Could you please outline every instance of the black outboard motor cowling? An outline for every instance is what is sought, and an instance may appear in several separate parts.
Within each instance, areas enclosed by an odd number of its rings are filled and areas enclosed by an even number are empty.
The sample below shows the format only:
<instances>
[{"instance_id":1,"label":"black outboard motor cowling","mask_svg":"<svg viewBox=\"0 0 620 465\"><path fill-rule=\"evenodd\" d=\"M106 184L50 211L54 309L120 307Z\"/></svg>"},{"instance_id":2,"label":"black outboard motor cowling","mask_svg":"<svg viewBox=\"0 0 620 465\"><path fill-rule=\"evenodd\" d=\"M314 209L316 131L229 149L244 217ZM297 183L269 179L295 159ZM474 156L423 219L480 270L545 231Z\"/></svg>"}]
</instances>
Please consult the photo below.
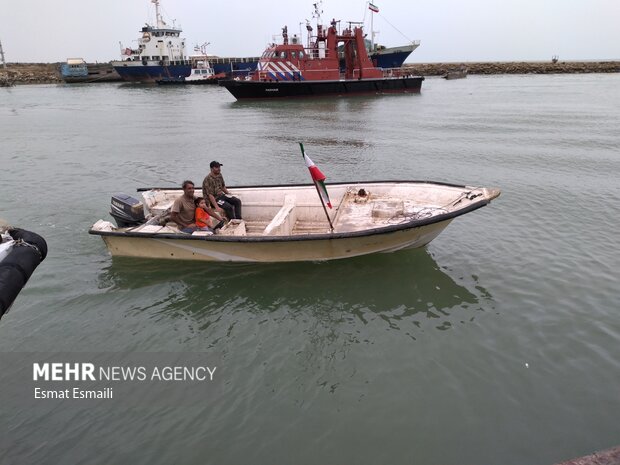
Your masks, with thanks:
<instances>
[{"instance_id":1,"label":"black outboard motor cowling","mask_svg":"<svg viewBox=\"0 0 620 465\"><path fill-rule=\"evenodd\" d=\"M144 210L142 202L126 194L114 194L111 199L111 209L110 214L115 220L119 228L135 226L145 222Z\"/></svg>"}]
</instances>

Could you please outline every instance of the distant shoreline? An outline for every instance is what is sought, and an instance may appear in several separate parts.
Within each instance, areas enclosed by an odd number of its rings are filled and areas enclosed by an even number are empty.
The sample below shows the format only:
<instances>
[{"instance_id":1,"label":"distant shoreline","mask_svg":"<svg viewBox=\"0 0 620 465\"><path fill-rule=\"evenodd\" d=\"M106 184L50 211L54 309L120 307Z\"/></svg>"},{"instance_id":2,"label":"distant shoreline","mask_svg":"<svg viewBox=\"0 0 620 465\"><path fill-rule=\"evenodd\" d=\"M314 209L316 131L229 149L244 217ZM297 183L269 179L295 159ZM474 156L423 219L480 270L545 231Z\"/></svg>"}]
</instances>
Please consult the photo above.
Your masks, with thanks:
<instances>
[{"instance_id":1,"label":"distant shoreline","mask_svg":"<svg viewBox=\"0 0 620 465\"><path fill-rule=\"evenodd\" d=\"M445 63L411 64L405 63L402 67L413 74L427 76L438 76L443 75L450 71L456 71L464 67L469 75L519 74L573 74L596 73L615 73L620 72L620 61L564 61L550 62L533 61L529 62L471 62Z\"/></svg>"},{"instance_id":2,"label":"distant shoreline","mask_svg":"<svg viewBox=\"0 0 620 465\"><path fill-rule=\"evenodd\" d=\"M424 76L441 76L450 71L456 71L462 67L466 67L469 75L529 74L573 74L596 73L615 73L620 72L620 60L602 61L559 61L555 63L538 61L522 62L478 62L424 63L404 63L403 68L409 73ZM0 67L0 81L7 79L14 84L38 84L59 83L63 82L60 76L60 63L8 63L6 69Z\"/></svg>"}]
</instances>

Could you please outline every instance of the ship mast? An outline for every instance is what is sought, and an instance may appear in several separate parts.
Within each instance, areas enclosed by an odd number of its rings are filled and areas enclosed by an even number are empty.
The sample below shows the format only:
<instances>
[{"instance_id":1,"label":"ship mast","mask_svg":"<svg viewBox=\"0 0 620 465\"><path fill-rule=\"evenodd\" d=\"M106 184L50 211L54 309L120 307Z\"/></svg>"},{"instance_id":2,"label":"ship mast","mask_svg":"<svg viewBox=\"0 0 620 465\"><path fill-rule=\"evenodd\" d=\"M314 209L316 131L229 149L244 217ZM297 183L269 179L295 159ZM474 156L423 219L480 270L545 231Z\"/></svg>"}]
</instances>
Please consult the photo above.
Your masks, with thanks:
<instances>
[{"instance_id":1,"label":"ship mast","mask_svg":"<svg viewBox=\"0 0 620 465\"><path fill-rule=\"evenodd\" d=\"M0 42L0 57L2 64L2 66L5 70L7 68L5 60L4 52L3 50L1 40Z\"/></svg>"},{"instance_id":2,"label":"ship mast","mask_svg":"<svg viewBox=\"0 0 620 465\"><path fill-rule=\"evenodd\" d=\"M314 10L313 14L312 15L313 18L316 18L317 25L322 24L321 15L323 13L322 8L322 0L317 1L319 2L313 4Z\"/></svg>"},{"instance_id":3,"label":"ship mast","mask_svg":"<svg viewBox=\"0 0 620 465\"><path fill-rule=\"evenodd\" d=\"M318 51L321 46L324 47L326 43L321 41L324 34L323 25L321 15L323 13L322 6L322 0L319 0L315 3L313 3L314 10L312 14L312 18L316 19L316 23L317 29L315 39L313 43L311 43L312 27L307 19L308 43L308 47L315 49L317 54L321 55L321 52ZM324 49L321 57L324 58Z\"/></svg>"},{"instance_id":4,"label":"ship mast","mask_svg":"<svg viewBox=\"0 0 620 465\"><path fill-rule=\"evenodd\" d=\"M374 50L374 38L375 34L374 27L374 15L376 11L376 7L372 2L368 2L368 8L370 9L371 13L371 25L370 29L371 33L371 42L370 51L373 52Z\"/></svg>"},{"instance_id":5,"label":"ship mast","mask_svg":"<svg viewBox=\"0 0 620 465\"><path fill-rule=\"evenodd\" d=\"M164 21L159 9L160 5L158 0L150 0L155 4L156 14L156 20L157 28L160 29L165 28L166 24Z\"/></svg>"}]
</instances>

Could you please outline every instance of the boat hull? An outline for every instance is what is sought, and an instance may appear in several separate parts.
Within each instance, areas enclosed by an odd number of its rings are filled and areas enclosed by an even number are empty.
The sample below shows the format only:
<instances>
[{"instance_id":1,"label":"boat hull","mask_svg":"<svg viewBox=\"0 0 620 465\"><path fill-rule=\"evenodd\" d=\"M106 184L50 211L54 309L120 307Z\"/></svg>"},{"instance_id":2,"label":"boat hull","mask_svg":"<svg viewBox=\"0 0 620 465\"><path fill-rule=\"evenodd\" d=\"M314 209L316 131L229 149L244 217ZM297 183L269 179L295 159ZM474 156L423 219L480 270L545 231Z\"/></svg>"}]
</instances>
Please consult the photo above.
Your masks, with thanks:
<instances>
[{"instance_id":1,"label":"boat hull","mask_svg":"<svg viewBox=\"0 0 620 465\"><path fill-rule=\"evenodd\" d=\"M404 62L409 56L420 44L413 44L399 47L395 47L379 50L370 54L370 58L375 66L386 69L391 68L398 68L402 66Z\"/></svg>"},{"instance_id":2,"label":"boat hull","mask_svg":"<svg viewBox=\"0 0 620 465\"><path fill-rule=\"evenodd\" d=\"M463 71L454 71L446 73L443 77L444 79L449 80L462 79L467 77L467 72Z\"/></svg>"},{"instance_id":3,"label":"boat hull","mask_svg":"<svg viewBox=\"0 0 620 465\"><path fill-rule=\"evenodd\" d=\"M159 79L155 82L160 85L174 86L195 85L218 85L218 79L207 79L197 80L175 79Z\"/></svg>"},{"instance_id":4,"label":"boat hull","mask_svg":"<svg viewBox=\"0 0 620 465\"><path fill-rule=\"evenodd\" d=\"M210 62L213 68L215 74L224 73L229 76L234 77L239 76L244 77L257 70L258 58L210 58Z\"/></svg>"},{"instance_id":5,"label":"boat hull","mask_svg":"<svg viewBox=\"0 0 620 465\"><path fill-rule=\"evenodd\" d=\"M68 71L66 67L61 70L61 77L65 83L80 83L103 82L115 82L122 81L122 79L114 69L111 64L107 63L102 64L88 64L85 72L77 73Z\"/></svg>"},{"instance_id":6,"label":"boat hull","mask_svg":"<svg viewBox=\"0 0 620 465\"><path fill-rule=\"evenodd\" d=\"M448 219L437 223L407 229L356 237L345 237L305 240L301 239L261 240L209 240L188 236L170 238L150 237L131 237L121 233L100 233L110 252L114 256L217 262L281 262L322 261L348 258L380 252L392 252L403 249L424 247L445 229L452 220Z\"/></svg>"},{"instance_id":7,"label":"boat hull","mask_svg":"<svg viewBox=\"0 0 620 465\"><path fill-rule=\"evenodd\" d=\"M47 254L47 243L40 235L21 229L15 228L7 231L11 238L10 242L3 241L0 245L0 317L9 311L10 307L37 267L45 258Z\"/></svg>"},{"instance_id":8,"label":"boat hull","mask_svg":"<svg viewBox=\"0 0 620 465\"><path fill-rule=\"evenodd\" d=\"M132 82L147 82L152 83L165 78L177 78L190 76L192 67L190 63L184 64L169 65L149 64L143 65L142 62L128 62L119 61L111 63L118 74L122 80Z\"/></svg>"},{"instance_id":9,"label":"boat hull","mask_svg":"<svg viewBox=\"0 0 620 465\"><path fill-rule=\"evenodd\" d=\"M113 256L182 260L234 262L286 262L335 260L425 246L446 228L454 218L483 207L500 194L499 189L455 185L422 181L371 181L328 184L333 206L327 222L314 185L288 185L228 187L243 203L244 219L231 221L215 234L199 231L189 234L180 232L177 225L165 219L174 202L183 192L178 188L149 188L139 189L143 194L143 203L129 197L128 207L141 204L149 218L146 222L116 227L110 222L99 220L89 230L90 234L101 236ZM115 195L113 205L119 200Z\"/></svg>"},{"instance_id":10,"label":"boat hull","mask_svg":"<svg viewBox=\"0 0 620 465\"><path fill-rule=\"evenodd\" d=\"M404 78L392 78L349 80L315 81L278 81L277 82L224 80L218 83L225 88L237 99L263 99L324 96L335 95L359 95L393 93L420 93L423 77L406 77Z\"/></svg>"}]
</instances>

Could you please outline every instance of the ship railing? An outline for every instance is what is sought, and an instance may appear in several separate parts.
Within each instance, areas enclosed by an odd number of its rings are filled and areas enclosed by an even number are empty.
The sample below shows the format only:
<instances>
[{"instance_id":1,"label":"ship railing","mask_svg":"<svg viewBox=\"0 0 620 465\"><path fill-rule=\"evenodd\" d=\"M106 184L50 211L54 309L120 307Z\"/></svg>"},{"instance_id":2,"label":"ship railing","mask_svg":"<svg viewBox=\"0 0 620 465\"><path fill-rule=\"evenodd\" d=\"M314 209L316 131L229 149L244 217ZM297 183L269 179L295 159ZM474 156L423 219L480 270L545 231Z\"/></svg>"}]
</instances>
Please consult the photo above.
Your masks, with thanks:
<instances>
[{"instance_id":1,"label":"ship railing","mask_svg":"<svg viewBox=\"0 0 620 465\"><path fill-rule=\"evenodd\" d=\"M212 63L218 64L239 63L247 63L258 62L260 59L260 57L221 57L223 58L218 57L208 56L208 60Z\"/></svg>"},{"instance_id":2,"label":"ship railing","mask_svg":"<svg viewBox=\"0 0 620 465\"><path fill-rule=\"evenodd\" d=\"M304 52L309 59L320 59L331 58L332 54L330 50L326 49L310 48L304 48Z\"/></svg>"},{"instance_id":3,"label":"ship railing","mask_svg":"<svg viewBox=\"0 0 620 465\"><path fill-rule=\"evenodd\" d=\"M381 68L383 76L383 78L400 78L411 77L411 73L401 68ZM358 79L364 76L364 72L362 72L357 68L353 70L353 79ZM344 74L341 72L341 79L344 79Z\"/></svg>"},{"instance_id":4,"label":"ship railing","mask_svg":"<svg viewBox=\"0 0 620 465\"><path fill-rule=\"evenodd\" d=\"M390 77L398 78L402 77L406 77L410 76L411 73L409 71L402 68L382 68L383 74L383 76L387 78Z\"/></svg>"},{"instance_id":5,"label":"ship railing","mask_svg":"<svg viewBox=\"0 0 620 465\"><path fill-rule=\"evenodd\" d=\"M139 56L129 57L122 61L126 61L141 62L146 65L150 63L153 64L155 63L162 66L179 66L192 65L192 59L180 59L176 58L171 60L166 56L145 56Z\"/></svg>"}]
</instances>

